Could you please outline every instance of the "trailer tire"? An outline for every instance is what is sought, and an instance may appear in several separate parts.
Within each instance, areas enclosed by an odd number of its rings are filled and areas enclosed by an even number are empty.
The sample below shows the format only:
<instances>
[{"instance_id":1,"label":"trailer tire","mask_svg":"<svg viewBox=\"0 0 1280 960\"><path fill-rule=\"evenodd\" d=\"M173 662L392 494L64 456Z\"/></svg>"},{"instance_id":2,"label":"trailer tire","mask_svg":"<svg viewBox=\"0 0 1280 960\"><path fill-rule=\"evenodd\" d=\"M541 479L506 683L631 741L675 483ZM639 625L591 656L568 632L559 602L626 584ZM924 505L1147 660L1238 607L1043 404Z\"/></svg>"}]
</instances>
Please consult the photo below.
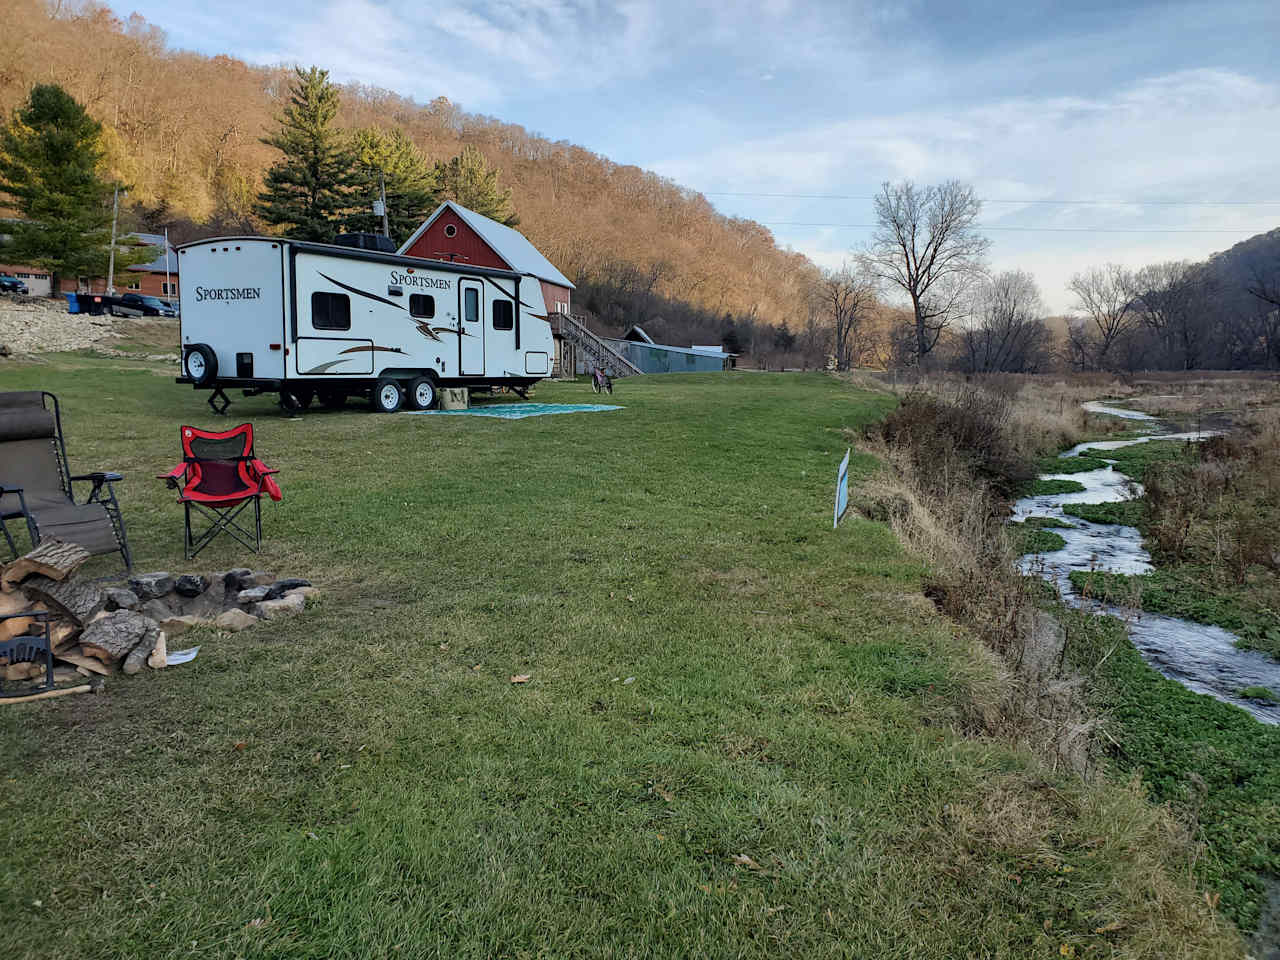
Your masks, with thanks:
<instances>
[{"instance_id":1,"label":"trailer tire","mask_svg":"<svg viewBox=\"0 0 1280 960\"><path fill-rule=\"evenodd\" d=\"M409 407L414 410L427 410L432 408L436 405L438 397L438 390L433 379L427 375L415 379L410 383L406 392L406 398Z\"/></svg>"},{"instance_id":2,"label":"trailer tire","mask_svg":"<svg viewBox=\"0 0 1280 960\"><path fill-rule=\"evenodd\" d=\"M377 381L372 391L371 401L374 411L382 413L393 413L399 410L404 400L404 391L399 382L389 377L384 377Z\"/></svg>"},{"instance_id":3,"label":"trailer tire","mask_svg":"<svg viewBox=\"0 0 1280 960\"><path fill-rule=\"evenodd\" d=\"M208 345L201 343L188 346L184 353L182 365L184 373L191 378L195 386L204 386L213 382L217 376L217 361L216 354Z\"/></svg>"}]
</instances>

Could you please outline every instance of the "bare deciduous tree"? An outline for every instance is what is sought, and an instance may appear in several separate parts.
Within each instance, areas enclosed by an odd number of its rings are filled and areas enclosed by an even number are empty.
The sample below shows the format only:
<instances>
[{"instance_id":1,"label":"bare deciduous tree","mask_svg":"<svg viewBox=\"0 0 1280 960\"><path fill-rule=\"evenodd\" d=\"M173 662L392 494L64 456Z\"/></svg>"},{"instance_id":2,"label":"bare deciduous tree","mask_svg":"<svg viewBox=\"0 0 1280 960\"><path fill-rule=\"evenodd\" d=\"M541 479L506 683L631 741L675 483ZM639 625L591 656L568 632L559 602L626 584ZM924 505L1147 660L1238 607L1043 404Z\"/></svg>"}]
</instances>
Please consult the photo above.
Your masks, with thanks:
<instances>
[{"instance_id":1,"label":"bare deciduous tree","mask_svg":"<svg viewBox=\"0 0 1280 960\"><path fill-rule=\"evenodd\" d=\"M960 338L969 372L1037 372L1048 363L1052 337L1043 319L1045 311L1039 290L1031 274L1024 271L1010 271L997 275L975 292L971 321L962 332Z\"/></svg>"},{"instance_id":2,"label":"bare deciduous tree","mask_svg":"<svg viewBox=\"0 0 1280 960\"><path fill-rule=\"evenodd\" d=\"M1089 363L1098 367L1105 367L1108 355L1116 341L1137 324L1139 314L1134 310L1133 283L1132 274L1124 267L1112 263L1074 275L1068 283L1068 289L1076 297L1078 306L1092 323L1095 335Z\"/></svg>"},{"instance_id":3,"label":"bare deciduous tree","mask_svg":"<svg viewBox=\"0 0 1280 960\"><path fill-rule=\"evenodd\" d=\"M858 364L866 350L864 333L870 307L875 303L874 286L869 280L857 274L846 265L839 270L824 272L816 287L815 295L830 331L838 370L846 370Z\"/></svg>"},{"instance_id":4,"label":"bare deciduous tree","mask_svg":"<svg viewBox=\"0 0 1280 960\"><path fill-rule=\"evenodd\" d=\"M864 271L878 281L900 290L911 303L916 360L923 363L943 332L961 310L967 288L982 272L990 241L979 233L974 225L982 205L970 185L955 181L921 187L905 181L895 185L884 183L875 201L877 226L866 250L857 258Z\"/></svg>"},{"instance_id":5,"label":"bare deciduous tree","mask_svg":"<svg viewBox=\"0 0 1280 960\"><path fill-rule=\"evenodd\" d=\"M1204 299L1207 292L1207 282L1201 269L1188 261L1169 261L1145 266L1133 275L1133 294L1141 321L1157 335L1163 348L1165 365L1177 365L1187 370L1200 366L1208 326Z\"/></svg>"}]
</instances>

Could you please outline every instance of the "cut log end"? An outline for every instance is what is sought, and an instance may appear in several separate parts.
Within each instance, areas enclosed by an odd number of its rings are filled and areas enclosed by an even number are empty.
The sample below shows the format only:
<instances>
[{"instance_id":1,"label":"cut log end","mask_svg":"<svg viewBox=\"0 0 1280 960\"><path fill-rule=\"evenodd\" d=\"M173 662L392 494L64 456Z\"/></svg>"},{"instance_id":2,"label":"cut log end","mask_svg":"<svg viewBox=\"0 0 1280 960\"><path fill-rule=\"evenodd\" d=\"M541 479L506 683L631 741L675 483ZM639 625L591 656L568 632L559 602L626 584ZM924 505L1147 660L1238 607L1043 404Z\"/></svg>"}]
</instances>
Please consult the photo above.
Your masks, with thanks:
<instances>
[{"instance_id":1,"label":"cut log end","mask_svg":"<svg viewBox=\"0 0 1280 960\"><path fill-rule=\"evenodd\" d=\"M64 581L90 558L89 552L82 546L53 539L46 539L32 551L0 568L0 586L6 591L12 591L28 577L35 575L45 576L56 582Z\"/></svg>"}]
</instances>

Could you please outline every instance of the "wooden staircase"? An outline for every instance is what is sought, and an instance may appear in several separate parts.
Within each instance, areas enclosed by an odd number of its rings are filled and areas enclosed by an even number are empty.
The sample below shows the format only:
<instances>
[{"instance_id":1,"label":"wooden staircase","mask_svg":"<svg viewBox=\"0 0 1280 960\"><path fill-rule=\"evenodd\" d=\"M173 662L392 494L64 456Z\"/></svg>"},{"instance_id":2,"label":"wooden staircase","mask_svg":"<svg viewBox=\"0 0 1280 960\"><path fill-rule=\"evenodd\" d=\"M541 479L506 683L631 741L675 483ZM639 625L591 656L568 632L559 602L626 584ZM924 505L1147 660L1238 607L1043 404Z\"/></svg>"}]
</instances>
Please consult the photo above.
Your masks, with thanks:
<instances>
[{"instance_id":1,"label":"wooden staircase","mask_svg":"<svg viewBox=\"0 0 1280 960\"><path fill-rule=\"evenodd\" d=\"M561 313L550 313L555 333L576 347L587 361L606 370L612 376L618 378L633 375L642 375L644 372L594 334L577 318Z\"/></svg>"}]
</instances>

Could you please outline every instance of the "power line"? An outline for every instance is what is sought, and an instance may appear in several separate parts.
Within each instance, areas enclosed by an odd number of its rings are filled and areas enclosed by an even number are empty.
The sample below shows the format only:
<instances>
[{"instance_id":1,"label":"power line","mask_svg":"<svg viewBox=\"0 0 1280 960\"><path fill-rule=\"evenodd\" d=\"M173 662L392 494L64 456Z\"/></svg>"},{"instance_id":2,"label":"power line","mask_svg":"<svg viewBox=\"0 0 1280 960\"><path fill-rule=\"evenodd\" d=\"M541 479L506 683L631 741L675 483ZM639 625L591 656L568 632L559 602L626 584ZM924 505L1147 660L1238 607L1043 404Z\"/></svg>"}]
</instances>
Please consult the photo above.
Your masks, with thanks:
<instances>
[{"instance_id":1,"label":"power line","mask_svg":"<svg viewBox=\"0 0 1280 960\"><path fill-rule=\"evenodd\" d=\"M1246 234L1250 235L1267 232L1268 228L1205 229L1159 228L1100 228L995 226L975 225L975 229L983 231L1036 232L1098 233L1158 233L1181 234ZM778 226L877 229L877 224L828 223L755 220L754 222L767 226Z\"/></svg>"},{"instance_id":2,"label":"power line","mask_svg":"<svg viewBox=\"0 0 1280 960\"><path fill-rule=\"evenodd\" d=\"M1001 204L1084 205L1093 206L1280 206L1280 201L1252 200L1233 201L1169 200L1037 199L991 199L983 198L982 203ZM700 191L705 196L772 198L781 199L814 199L870 201L878 198L872 195L805 194L753 192Z\"/></svg>"}]
</instances>

